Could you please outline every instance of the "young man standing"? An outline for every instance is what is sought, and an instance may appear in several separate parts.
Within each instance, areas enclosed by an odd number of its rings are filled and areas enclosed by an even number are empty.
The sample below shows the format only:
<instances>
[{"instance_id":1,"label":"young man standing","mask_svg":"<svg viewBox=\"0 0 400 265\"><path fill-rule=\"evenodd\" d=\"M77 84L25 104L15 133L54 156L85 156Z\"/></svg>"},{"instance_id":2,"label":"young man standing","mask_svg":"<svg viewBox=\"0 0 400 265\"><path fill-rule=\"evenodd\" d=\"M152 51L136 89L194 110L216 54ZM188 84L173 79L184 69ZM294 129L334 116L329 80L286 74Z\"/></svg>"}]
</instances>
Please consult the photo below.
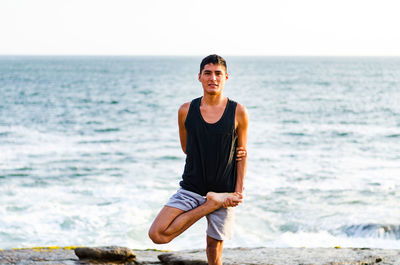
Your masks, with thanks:
<instances>
[{"instance_id":1,"label":"young man standing","mask_svg":"<svg viewBox=\"0 0 400 265\"><path fill-rule=\"evenodd\" d=\"M198 77L203 86L203 96L181 106L178 112L179 135L182 149L187 156L183 175L180 184L181 188L170 199L160 212L154 221L149 231L149 236L154 243L161 244L168 243L183 232L202 217L206 216L208 221L207 236L207 254L208 264L222 265L223 240L231 238L233 230L234 207L242 202L247 153L246 153L248 118L247 112L244 106L233 101L223 95L224 84L228 79L226 61L218 55L210 55L202 60Z\"/></svg>"}]
</instances>

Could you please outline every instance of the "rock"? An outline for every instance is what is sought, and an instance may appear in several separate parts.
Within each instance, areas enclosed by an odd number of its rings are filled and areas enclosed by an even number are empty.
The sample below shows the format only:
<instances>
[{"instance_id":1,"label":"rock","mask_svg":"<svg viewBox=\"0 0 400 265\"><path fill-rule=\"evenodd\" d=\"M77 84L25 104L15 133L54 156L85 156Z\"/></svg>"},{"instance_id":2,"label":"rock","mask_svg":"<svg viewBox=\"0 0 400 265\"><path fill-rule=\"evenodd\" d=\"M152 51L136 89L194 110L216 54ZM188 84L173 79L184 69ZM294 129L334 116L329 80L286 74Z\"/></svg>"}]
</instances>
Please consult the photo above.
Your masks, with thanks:
<instances>
[{"instance_id":1,"label":"rock","mask_svg":"<svg viewBox=\"0 0 400 265\"><path fill-rule=\"evenodd\" d=\"M133 253L130 249L114 247L90 248L79 248L91 250L82 253L86 253L85 259L81 260L74 254L74 247L42 247L38 248L15 249L7 250L0 250L0 265L18 264L19 265L48 265L52 264L63 265L107 265L114 264L135 265L139 264L144 265L176 264L183 265L187 264L192 265L203 265L207 264L206 254L204 249L197 250L175 251L168 252L153 250L134 250L133 256L128 253ZM264 248L228 248L224 249L223 261L224 265L264 265L268 264L279 265L297 265L301 264L306 265L375 265L400 265L400 249L337 248ZM122 260L105 260L111 249L120 249L120 251L114 251L112 258L131 257L132 261Z\"/></svg>"},{"instance_id":2,"label":"rock","mask_svg":"<svg viewBox=\"0 0 400 265\"><path fill-rule=\"evenodd\" d=\"M126 262L130 262L136 260L136 255L131 249L124 247L112 246L107 247L79 247L75 249L75 253L79 258L81 260L90 260L103 261Z\"/></svg>"},{"instance_id":3,"label":"rock","mask_svg":"<svg viewBox=\"0 0 400 265\"><path fill-rule=\"evenodd\" d=\"M145 265L156 265L154 264L160 265L160 260L159 262L158 255L160 255L162 253L169 253L170 251L161 250L151 249L142 250L138 249L134 249L135 255L136 253L136 258L135 263Z\"/></svg>"},{"instance_id":4,"label":"rock","mask_svg":"<svg viewBox=\"0 0 400 265\"><path fill-rule=\"evenodd\" d=\"M48 264L76 265L79 261L74 252L72 247L37 247L33 248L12 249L6 250L0 250L0 265L11 264L25 265L30 264L41 264L39 265Z\"/></svg>"},{"instance_id":5,"label":"rock","mask_svg":"<svg viewBox=\"0 0 400 265\"><path fill-rule=\"evenodd\" d=\"M339 248L264 248L244 248L224 249L223 258L223 265L264 265L268 264L275 265L295 265L302 264L325 265L345 265L356 264L371 265L375 264L384 265L400 265L400 250L370 249L347 248L345 249ZM204 249L202 250L196 250L178 251L167 254L158 255L158 257L162 264L171 265L203 265L207 264L206 254Z\"/></svg>"},{"instance_id":6,"label":"rock","mask_svg":"<svg viewBox=\"0 0 400 265\"><path fill-rule=\"evenodd\" d=\"M160 254L162 255L158 255L158 257L162 264L167 265L207 265L207 261L205 260L197 259L189 255L185 255L167 254Z\"/></svg>"}]
</instances>

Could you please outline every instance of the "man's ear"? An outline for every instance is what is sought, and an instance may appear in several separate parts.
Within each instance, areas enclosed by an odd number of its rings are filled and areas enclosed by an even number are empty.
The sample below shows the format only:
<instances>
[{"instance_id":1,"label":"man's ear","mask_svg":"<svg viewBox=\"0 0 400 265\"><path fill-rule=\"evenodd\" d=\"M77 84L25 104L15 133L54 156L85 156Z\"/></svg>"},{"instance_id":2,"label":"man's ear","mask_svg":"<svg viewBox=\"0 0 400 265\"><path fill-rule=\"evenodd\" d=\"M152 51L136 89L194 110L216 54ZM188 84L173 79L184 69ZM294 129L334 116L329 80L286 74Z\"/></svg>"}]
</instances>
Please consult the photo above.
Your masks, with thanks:
<instances>
[{"instance_id":1,"label":"man's ear","mask_svg":"<svg viewBox=\"0 0 400 265\"><path fill-rule=\"evenodd\" d=\"M200 80L201 74L199 72L198 77L199 82Z\"/></svg>"}]
</instances>

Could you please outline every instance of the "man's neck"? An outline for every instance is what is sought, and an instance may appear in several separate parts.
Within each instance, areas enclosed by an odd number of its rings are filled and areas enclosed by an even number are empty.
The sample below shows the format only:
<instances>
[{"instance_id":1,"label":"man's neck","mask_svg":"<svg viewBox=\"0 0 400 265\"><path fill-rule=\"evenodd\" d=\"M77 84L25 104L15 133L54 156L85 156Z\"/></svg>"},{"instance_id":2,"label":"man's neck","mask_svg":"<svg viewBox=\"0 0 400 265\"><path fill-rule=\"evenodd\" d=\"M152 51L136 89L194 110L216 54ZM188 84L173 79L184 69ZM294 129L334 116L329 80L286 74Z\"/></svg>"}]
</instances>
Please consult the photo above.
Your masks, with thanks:
<instances>
[{"instance_id":1,"label":"man's neck","mask_svg":"<svg viewBox=\"0 0 400 265\"><path fill-rule=\"evenodd\" d=\"M217 95L213 95L205 94L204 95L202 99L202 103L206 105L212 106L216 106L225 103L226 99L226 97L225 96L221 94Z\"/></svg>"}]
</instances>

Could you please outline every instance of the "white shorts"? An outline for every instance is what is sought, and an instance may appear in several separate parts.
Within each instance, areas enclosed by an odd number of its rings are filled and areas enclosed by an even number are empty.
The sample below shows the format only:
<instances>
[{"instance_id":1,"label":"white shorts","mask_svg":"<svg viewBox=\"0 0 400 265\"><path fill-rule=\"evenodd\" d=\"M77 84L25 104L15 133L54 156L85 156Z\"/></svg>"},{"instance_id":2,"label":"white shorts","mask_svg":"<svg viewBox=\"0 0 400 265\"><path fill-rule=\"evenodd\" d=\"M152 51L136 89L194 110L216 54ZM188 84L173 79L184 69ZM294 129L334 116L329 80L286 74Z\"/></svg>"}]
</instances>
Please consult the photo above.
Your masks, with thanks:
<instances>
[{"instance_id":1,"label":"white shorts","mask_svg":"<svg viewBox=\"0 0 400 265\"><path fill-rule=\"evenodd\" d=\"M207 231L206 230L207 235L217 240L227 240L231 239L233 235L234 213L234 207L225 208L223 207L206 216L208 224ZM195 208L201 205L206 202L206 197L200 195L196 193L180 188L169 200L165 206L167 206L180 209L186 212Z\"/></svg>"}]
</instances>

